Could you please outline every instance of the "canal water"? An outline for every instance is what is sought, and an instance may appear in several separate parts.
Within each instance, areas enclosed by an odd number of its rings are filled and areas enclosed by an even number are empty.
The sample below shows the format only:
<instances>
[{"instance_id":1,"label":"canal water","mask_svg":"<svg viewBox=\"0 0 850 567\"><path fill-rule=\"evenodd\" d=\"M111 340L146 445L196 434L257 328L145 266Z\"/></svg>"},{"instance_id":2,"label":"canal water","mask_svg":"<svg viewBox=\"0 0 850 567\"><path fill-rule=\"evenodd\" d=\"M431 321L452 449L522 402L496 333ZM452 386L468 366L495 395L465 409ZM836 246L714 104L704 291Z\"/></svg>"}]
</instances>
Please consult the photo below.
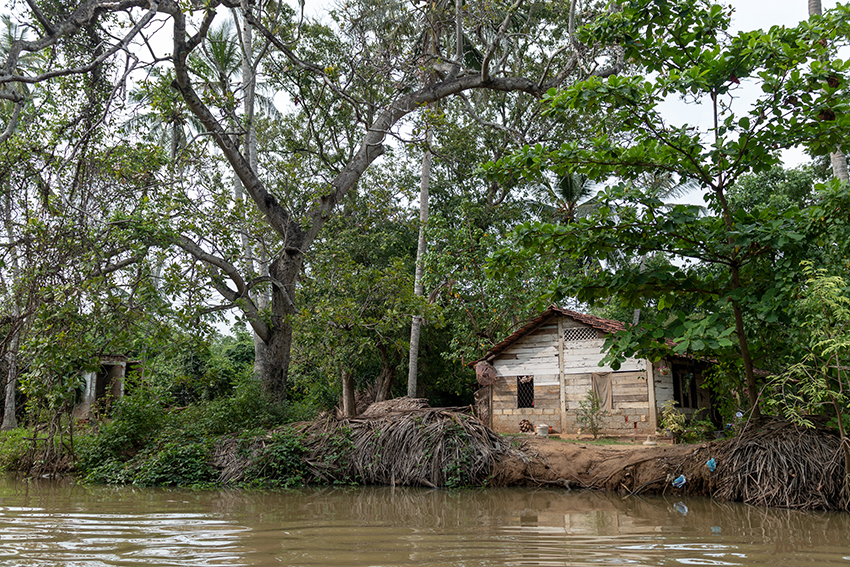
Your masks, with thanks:
<instances>
[{"instance_id":1,"label":"canal water","mask_svg":"<svg viewBox=\"0 0 850 567\"><path fill-rule=\"evenodd\" d=\"M126 487L75 486L47 481L23 482L0 477L0 565L5 567L56 566L230 566L590 566L633 565L850 566L850 514L806 513L675 497L625 497L605 493L540 489L491 489L454 492L383 487L306 489L286 492L227 491L200 492Z\"/></svg>"}]
</instances>

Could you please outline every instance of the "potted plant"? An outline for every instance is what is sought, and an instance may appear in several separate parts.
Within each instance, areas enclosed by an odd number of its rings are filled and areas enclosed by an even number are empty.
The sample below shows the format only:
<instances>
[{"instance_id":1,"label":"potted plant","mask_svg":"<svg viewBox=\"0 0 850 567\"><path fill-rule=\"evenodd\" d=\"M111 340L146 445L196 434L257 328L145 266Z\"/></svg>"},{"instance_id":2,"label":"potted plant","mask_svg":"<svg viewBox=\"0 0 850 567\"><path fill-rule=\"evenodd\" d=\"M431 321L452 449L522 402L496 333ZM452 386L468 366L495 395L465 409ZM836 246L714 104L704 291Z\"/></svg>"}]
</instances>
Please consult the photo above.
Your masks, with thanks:
<instances>
[{"instance_id":1,"label":"potted plant","mask_svg":"<svg viewBox=\"0 0 850 567\"><path fill-rule=\"evenodd\" d=\"M669 367L663 364L659 366L658 365L657 369L660 374L664 376L670 375L671 371Z\"/></svg>"},{"instance_id":2,"label":"potted plant","mask_svg":"<svg viewBox=\"0 0 850 567\"><path fill-rule=\"evenodd\" d=\"M671 399L662 404L661 426L665 433L669 432L669 436L679 438L685 430L686 416L674 407L678 403Z\"/></svg>"}]
</instances>

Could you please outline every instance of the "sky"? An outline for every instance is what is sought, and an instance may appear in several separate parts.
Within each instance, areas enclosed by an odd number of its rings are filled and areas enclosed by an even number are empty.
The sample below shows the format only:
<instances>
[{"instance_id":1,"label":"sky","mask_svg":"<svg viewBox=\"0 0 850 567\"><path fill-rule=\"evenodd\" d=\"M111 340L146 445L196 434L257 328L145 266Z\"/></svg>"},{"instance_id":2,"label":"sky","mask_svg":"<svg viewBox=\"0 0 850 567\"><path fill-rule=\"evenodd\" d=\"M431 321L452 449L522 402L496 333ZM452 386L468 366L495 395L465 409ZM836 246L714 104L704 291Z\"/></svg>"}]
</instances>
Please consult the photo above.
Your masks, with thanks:
<instances>
[{"instance_id":1,"label":"sky","mask_svg":"<svg viewBox=\"0 0 850 567\"><path fill-rule=\"evenodd\" d=\"M732 32L760 29L766 30L775 25L792 27L808 17L808 0L734 0L725 2L735 9L732 18ZM710 127L709 112L700 113L695 111L694 106L671 100L664 105L665 113L672 122L687 123L699 126L703 129ZM735 112L743 112L743 106L749 98L754 97L760 92L758 88L744 82L734 95L738 100L734 106ZM793 167L811 160L801 149L789 149L782 152L783 163L787 167ZM836 0L822 0L823 11L836 6Z\"/></svg>"},{"instance_id":2,"label":"sky","mask_svg":"<svg viewBox=\"0 0 850 567\"><path fill-rule=\"evenodd\" d=\"M760 28L765 30L774 25L792 26L808 17L808 5L807 0L734 0L729 3L736 9L733 18L733 29L740 31ZM823 0L823 9L825 10L835 7L836 3L834 0Z\"/></svg>"},{"instance_id":3,"label":"sky","mask_svg":"<svg viewBox=\"0 0 850 567\"><path fill-rule=\"evenodd\" d=\"M723 4L731 5L734 9L731 32L760 29L766 30L775 25L779 25L791 27L808 17L808 0L721 0ZM665 105L665 110L674 122L685 122L706 128L710 125L707 121L708 113L702 113L706 118L699 120L699 113L695 113L693 107L675 101ZM306 0L305 11L310 16L320 16L328 6L333 5L336 0ZM791 149L783 152L783 161L788 168L809 161L808 157L800 150ZM835 7L836 0L822 0L823 11ZM744 103L748 97L746 86L736 94ZM681 120L675 120L677 115L681 115ZM749 92L758 93L757 89L753 89ZM736 105L739 111L741 105Z\"/></svg>"}]
</instances>

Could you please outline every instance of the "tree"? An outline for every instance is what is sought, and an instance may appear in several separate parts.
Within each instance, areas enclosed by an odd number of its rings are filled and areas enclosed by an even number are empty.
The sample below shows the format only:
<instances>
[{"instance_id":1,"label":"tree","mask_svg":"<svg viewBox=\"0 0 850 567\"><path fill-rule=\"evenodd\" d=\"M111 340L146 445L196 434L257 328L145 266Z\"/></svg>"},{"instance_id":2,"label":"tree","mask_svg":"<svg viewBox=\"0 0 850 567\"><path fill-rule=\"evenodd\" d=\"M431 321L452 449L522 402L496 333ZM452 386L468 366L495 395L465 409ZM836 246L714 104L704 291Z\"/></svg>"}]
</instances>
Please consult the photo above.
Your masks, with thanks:
<instances>
[{"instance_id":1,"label":"tree","mask_svg":"<svg viewBox=\"0 0 850 567\"><path fill-rule=\"evenodd\" d=\"M850 182L850 174L848 174L847 161L846 155L840 149L830 152L829 156L833 171L833 175L838 179L844 182ZM822 2L819 0L808 0L808 13L810 17L823 15L822 8Z\"/></svg>"},{"instance_id":2,"label":"tree","mask_svg":"<svg viewBox=\"0 0 850 567\"><path fill-rule=\"evenodd\" d=\"M751 213L729 207L728 191L743 174L762 172L779 162L779 149L802 145L816 155L846 148L850 117L841 87L847 80L848 63L826 56L846 41L850 12L845 6L791 29L781 28L727 35L729 17L722 7L708 2L660 2L637 0L621 3L622 10L601 19L588 30L582 41L621 44L627 59L635 61L647 75L593 78L549 95L549 115L555 120L579 108L606 111L629 138L612 138L605 123L597 124L593 139L527 148L490 168L496 179L519 172L533 178L550 169L556 174L575 169L599 180L612 175L628 181L645 172L660 174L667 172L705 187L709 213L703 217L697 207L680 205L659 214L660 199L623 184L601 195L598 214L569 226L527 225L517 232L522 245L564 254L588 256L618 249L635 255L658 251L678 260L674 266L642 272L634 268L596 274L591 278L564 278L554 286L555 296L575 296L590 303L615 294L624 305L636 307L643 298L653 298L661 310L683 298L703 309L696 317L680 311L670 324L666 315L625 330L610 346L609 356L616 358L638 352L662 355L665 336L678 341L676 352L714 353L740 361L750 405L758 414L759 388L746 320L751 317L767 324L782 320L787 287L797 276L798 261L815 252L810 242L824 242L843 247L829 232L846 223L846 190L834 183L819 193L817 208L778 210L766 206ZM687 124L672 125L661 115L660 102L675 93L707 110L713 125L704 132ZM731 94L743 78L756 81L763 93L750 109L735 113Z\"/></svg>"},{"instance_id":3,"label":"tree","mask_svg":"<svg viewBox=\"0 0 850 567\"><path fill-rule=\"evenodd\" d=\"M307 254L336 207L355 186L368 167L385 152L385 141L409 114L422 106L469 91L523 92L536 97L580 70L580 55L592 63L582 66L597 75L608 75L622 68L622 58L614 52L603 67L593 63L605 54L595 48L577 44L574 17L563 20L557 9L537 11L538 6L520 1L483 6L468 4L462 22L480 31L487 44L480 70L469 68L465 61L446 55L425 62L417 55L384 51L385 39L360 25L366 5L348 3L348 13L335 12L340 17L338 38L329 28L305 22L278 3L213 1L198 10L167 1L152 5L144 0L132 0L119 4L96 0L87 0L69 14L29 5L27 16L41 32L37 40L13 43L0 83L6 87L0 96L16 99L9 86L58 80L63 77L90 73L121 55L130 69L139 59L133 42L150 35L160 24L150 25L159 13L172 22L173 51L163 62L174 72L173 86L226 160L277 243L269 252L269 275L244 273L234 261L206 249L204 242L176 234L168 243L178 246L208 266L212 284L228 303L239 308L267 348L266 368L260 374L267 393L284 399L292 337L292 318L297 315L297 284ZM232 131L244 132L231 110L239 97L232 93L222 97L205 96L192 70L192 57L200 49L221 12L231 9L240 10L245 28L268 43L274 82L291 94L303 133L309 133L309 144L291 149L314 157L321 167L305 175L316 182L298 201L285 201L276 187L233 139ZM37 76L11 72L20 55L72 45L78 36L108 25L109 20L128 23L112 42L104 40L87 61L68 66L63 59L53 70ZM521 38L542 38L535 48L517 54L515 36L506 33L506 23L520 15L524 18ZM533 76L514 74L511 64L512 58L536 54L541 60ZM249 293L259 285L271 289L270 312L266 313ZM435 71L435 81L421 86L415 82L423 65ZM548 38L553 30L564 44L555 46ZM341 117L349 124L341 129L331 123Z\"/></svg>"},{"instance_id":4,"label":"tree","mask_svg":"<svg viewBox=\"0 0 850 567\"><path fill-rule=\"evenodd\" d=\"M850 384L846 362L850 349L850 299L847 282L840 276L830 275L826 269L815 269L810 262L804 262L802 269L807 279L800 285L798 297L791 309L796 325L789 328L786 339L802 347L802 356L772 381L770 403L795 423L812 427L810 416L827 408L834 416L834 422L839 432L844 463L844 476L841 507L846 509L850 504L850 439L847 432Z\"/></svg>"},{"instance_id":5,"label":"tree","mask_svg":"<svg viewBox=\"0 0 850 567\"><path fill-rule=\"evenodd\" d=\"M329 222L322 237L316 243L301 283L305 306L298 320L299 337L296 341L295 352L304 365L325 370L324 375L339 375L342 383L344 414L353 415L352 402L356 379L363 388L374 386L375 401L390 400L398 368L407 349L406 335L410 313L432 314L413 293L412 279L415 254L415 230L408 211L399 205L394 191L385 187L395 172L374 168L364 181L362 191L349 193L338 216Z\"/></svg>"}]
</instances>

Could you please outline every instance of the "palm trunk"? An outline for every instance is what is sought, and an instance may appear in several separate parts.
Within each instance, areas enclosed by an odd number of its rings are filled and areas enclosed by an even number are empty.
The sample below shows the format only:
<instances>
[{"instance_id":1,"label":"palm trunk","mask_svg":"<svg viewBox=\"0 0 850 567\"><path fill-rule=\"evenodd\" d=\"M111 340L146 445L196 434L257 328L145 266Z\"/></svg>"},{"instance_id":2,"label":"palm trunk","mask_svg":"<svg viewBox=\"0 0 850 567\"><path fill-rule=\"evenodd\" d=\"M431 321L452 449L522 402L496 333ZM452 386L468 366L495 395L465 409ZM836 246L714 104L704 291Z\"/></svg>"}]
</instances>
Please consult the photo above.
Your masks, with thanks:
<instances>
[{"instance_id":1,"label":"palm trunk","mask_svg":"<svg viewBox=\"0 0 850 567\"><path fill-rule=\"evenodd\" d=\"M848 176L847 160L845 155L839 149L830 154L830 159L834 177L846 183L850 181L850 176ZM808 0L808 10L809 16L822 15L822 4L821 0Z\"/></svg>"},{"instance_id":2,"label":"palm trunk","mask_svg":"<svg viewBox=\"0 0 850 567\"><path fill-rule=\"evenodd\" d=\"M244 94L243 105L243 116L244 120L243 151L252 170L256 173L258 168L256 133L254 123L256 94L256 81L253 58L253 28L249 25L242 25L240 34L242 57L242 85ZM268 268L264 253L260 260L256 261L253 248L247 233L246 223L242 222L239 228L244 268L248 274L268 275ZM254 354L254 374L261 377L265 372L268 359L267 345L257 334L253 332ZM265 288L256 288L251 294L260 311L268 309L270 301ZM234 198L237 204L241 204L245 199L242 183L238 176L234 176ZM251 6L243 1L241 10L252 10ZM234 18L239 22L238 12L234 9Z\"/></svg>"},{"instance_id":3,"label":"palm trunk","mask_svg":"<svg viewBox=\"0 0 850 567\"><path fill-rule=\"evenodd\" d=\"M641 308L635 308L633 312L633 320L632 322L633 326L637 326L640 320L641 312ZM641 258L640 266L639 267L640 273L643 273L645 271L646 263L646 253Z\"/></svg>"},{"instance_id":4,"label":"palm trunk","mask_svg":"<svg viewBox=\"0 0 850 567\"><path fill-rule=\"evenodd\" d=\"M356 414L356 404L353 378L352 374L344 368L341 372L342 394L342 412L344 417L354 417Z\"/></svg>"},{"instance_id":5,"label":"palm trunk","mask_svg":"<svg viewBox=\"0 0 850 567\"><path fill-rule=\"evenodd\" d=\"M809 16L816 15L822 15L822 4L821 0L808 0L808 8Z\"/></svg>"},{"instance_id":6,"label":"palm trunk","mask_svg":"<svg viewBox=\"0 0 850 567\"><path fill-rule=\"evenodd\" d=\"M381 359L381 369L376 382L376 402L386 401L392 398L392 389L396 372L396 367L391 360L388 350L385 345L378 343L378 349Z\"/></svg>"},{"instance_id":7,"label":"palm trunk","mask_svg":"<svg viewBox=\"0 0 850 567\"><path fill-rule=\"evenodd\" d=\"M418 297L424 297L424 288L422 281L424 270L424 258L427 248L426 236L425 232L429 214L429 195L432 154L430 149L433 133L430 127L426 134L426 142L427 146L423 156L420 186L420 221L415 274L414 279L414 294ZM410 340L408 381L407 396L412 397L417 397L418 355L422 321L421 315L414 315L412 319Z\"/></svg>"},{"instance_id":8,"label":"palm trunk","mask_svg":"<svg viewBox=\"0 0 850 567\"><path fill-rule=\"evenodd\" d=\"M839 150L831 153L830 158L834 177L845 183L850 183L850 175L848 175L847 159L843 152Z\"/></svg>"}]
</instances>

